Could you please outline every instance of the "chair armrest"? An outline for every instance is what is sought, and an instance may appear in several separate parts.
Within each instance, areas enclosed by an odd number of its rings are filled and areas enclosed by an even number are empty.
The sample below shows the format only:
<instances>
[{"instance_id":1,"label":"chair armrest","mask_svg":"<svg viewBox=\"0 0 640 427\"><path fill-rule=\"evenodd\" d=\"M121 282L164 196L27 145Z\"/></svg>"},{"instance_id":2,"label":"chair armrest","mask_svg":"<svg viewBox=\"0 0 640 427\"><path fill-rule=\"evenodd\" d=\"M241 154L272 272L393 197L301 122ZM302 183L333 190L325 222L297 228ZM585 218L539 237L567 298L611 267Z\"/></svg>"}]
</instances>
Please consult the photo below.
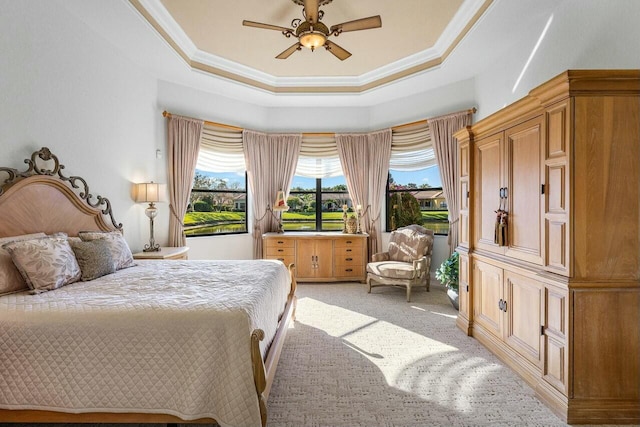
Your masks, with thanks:
<instances>
[{"instance_id":1,"label":"chair armrest","mask_svg":"<svg viewBox=\"0 0 640 427\"><path fill-rule=\"evenodd\" d=\"M429 263L426 256L425 256L413 261L413 265L414 271L418 272L419 276L423 273L428 273L429 267ZM430 258L429 256L429 260L430 262Z\"/></svg>"},{"instance_id":2,"label":"chair armrest","mask_svg":"<svg viewBox=\"0 0 640 427\"><path fill-rule=\"evenodd\" d=\"M390 259L389 253L387 252L382 252L380 253L376 253L372 255L372 262L376 262L389 261Z\"/></svg>"}]
</instances>

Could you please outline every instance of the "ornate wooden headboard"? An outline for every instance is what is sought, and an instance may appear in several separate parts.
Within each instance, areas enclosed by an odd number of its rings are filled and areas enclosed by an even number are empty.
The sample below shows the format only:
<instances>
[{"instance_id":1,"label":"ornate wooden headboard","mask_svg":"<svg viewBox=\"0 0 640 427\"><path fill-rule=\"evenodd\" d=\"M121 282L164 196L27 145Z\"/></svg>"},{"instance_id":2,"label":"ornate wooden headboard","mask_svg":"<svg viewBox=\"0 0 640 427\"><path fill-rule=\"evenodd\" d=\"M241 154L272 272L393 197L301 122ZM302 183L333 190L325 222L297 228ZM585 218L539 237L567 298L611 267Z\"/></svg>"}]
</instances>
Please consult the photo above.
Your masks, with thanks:
<instances>
[{"instance_id":1,"label":"ornate wooden headboard","mask_svg":"<svg viewBox=\"0 0 640 427\"><path fill-rule=\"evenodd\" d=\"M30 159L24 159L29 168L23 172L7 167L0 167L0 237L42 232L49 234L57 232L64 232L71 236L76 236L79 231L89 231L98 230L103 231L122 230L122 224L118 223L114 219L110 201L106 198L90 194L88 185L83 178L76 176L65 177L61 172L65 167L48 148L44 147L32 154ZM3 175L9 176L3 181Z\"/></svg>"}]
</instances>

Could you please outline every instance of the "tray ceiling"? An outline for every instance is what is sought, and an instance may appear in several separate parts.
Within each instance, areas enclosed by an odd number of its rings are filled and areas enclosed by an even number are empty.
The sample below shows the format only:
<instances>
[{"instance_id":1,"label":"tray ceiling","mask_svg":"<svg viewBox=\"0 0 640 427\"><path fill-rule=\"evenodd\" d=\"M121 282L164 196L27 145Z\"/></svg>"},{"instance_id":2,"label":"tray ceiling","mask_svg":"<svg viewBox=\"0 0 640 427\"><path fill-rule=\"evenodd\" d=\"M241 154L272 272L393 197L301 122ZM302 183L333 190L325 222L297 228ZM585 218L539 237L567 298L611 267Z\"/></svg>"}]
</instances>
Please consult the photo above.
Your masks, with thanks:
<instances>
[{"instance_id":1,"label":"tray ceiling","mask_svg":"<svg viewBox=\"0 0 640 427\"><path fill-rule=\"evenodd\" d=\"M327 26L380 14L382 21L382 28L344 33L331 39L353 55L344 61L339 60L324 49L317 49L313 52L304 48L284 60L274 58L295 42L295 38L287 38L278 31L242 26L243 19L291 28L291 20L302 17L302 7L288 0L129 0L192 68L273 92L361 92L436 67L441 64L488 7L493 0L334 0L320 8L324 13L323 21Z\"/></svg>"}]
</instances>

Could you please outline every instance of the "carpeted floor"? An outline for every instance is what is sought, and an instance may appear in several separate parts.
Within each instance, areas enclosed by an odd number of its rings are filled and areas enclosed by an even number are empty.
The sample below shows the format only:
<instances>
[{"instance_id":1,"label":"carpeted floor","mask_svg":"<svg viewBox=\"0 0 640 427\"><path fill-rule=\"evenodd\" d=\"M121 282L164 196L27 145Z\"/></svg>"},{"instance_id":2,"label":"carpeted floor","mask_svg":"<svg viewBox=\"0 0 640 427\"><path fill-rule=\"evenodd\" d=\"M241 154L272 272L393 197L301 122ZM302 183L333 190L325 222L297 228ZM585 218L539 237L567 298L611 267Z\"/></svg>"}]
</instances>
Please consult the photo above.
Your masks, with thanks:
<instances>
[{"instance_id":1,"label":"carpeted floor","mask_svg":"<svg viewBox=\"0 0 640 427\"><path fill-rule=\"evenodd\" d=\"M411 303L406 302L404 289L380 287L367 294L365 284L301 284L298 289L297 321L289 331L268 403L269 426L301 427L306 426L499 426L559 426L566 425L538 400L529 386L474 339L468 337L455 327L456 312L448 301L444 288L433 284L429 293L421 289L415 291Z\"/></svg>"}]
</instances>

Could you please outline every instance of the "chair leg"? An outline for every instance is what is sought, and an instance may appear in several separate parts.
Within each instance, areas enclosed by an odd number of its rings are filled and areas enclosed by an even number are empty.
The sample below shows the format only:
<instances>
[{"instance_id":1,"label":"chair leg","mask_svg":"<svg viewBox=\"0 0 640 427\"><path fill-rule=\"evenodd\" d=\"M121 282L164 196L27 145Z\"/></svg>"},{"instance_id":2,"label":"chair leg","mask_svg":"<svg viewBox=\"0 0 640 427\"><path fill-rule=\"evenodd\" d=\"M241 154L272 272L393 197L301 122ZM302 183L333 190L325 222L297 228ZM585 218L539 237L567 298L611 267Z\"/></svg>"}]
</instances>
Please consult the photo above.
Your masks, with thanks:
<instances>
[{"instance_id":1,"label":"chair leg","mask_svg":"<svg viewBox=\"0 0 640 427\"><path fill-rule=\"evenodd\" d=\"M407 287L407 302L410 302L411 294L411 284L408 284Z\"/></svg>"},{"instance_id":2,"label":"chair leg","mask_svg":"<svg viewBox=\"0 0 640 427\"><path fill-rule=\"evenodd\" d=\"M371 277L369 276L367 276L366 282L368 286L368 293L371 293Z\"/></svg>"},{"instance_id":3,"label":"chair leg","mask_svg":"<svg viewBox=\"0 0 640 427\"><path fill-rule=\"evenodd\" d=\"M430 276L429 272L427 272L426 277L426 291L429 292L430 290Z\"/></svg>"}]
</instances>

